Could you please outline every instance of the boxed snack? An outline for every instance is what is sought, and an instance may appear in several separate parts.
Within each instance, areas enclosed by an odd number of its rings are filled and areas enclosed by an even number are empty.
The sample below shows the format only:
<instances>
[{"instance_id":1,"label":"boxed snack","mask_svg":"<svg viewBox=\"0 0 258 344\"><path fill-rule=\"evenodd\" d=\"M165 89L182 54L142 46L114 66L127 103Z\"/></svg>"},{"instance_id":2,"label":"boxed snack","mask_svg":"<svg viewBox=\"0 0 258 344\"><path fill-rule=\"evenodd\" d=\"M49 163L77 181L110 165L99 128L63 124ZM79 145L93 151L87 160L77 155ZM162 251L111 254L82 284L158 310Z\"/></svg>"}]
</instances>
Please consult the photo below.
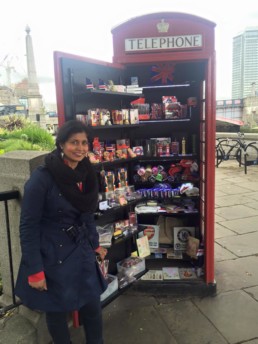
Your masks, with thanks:
<instances>
[{"instance_id":1,"label":"boxed snack","mask_svg":"<svg viewBox=\"0 0 258 344\"><path fill-rule=\"evenodd\" d=\"M111 91L118 92L123 92L121 93L126 92L126 86L122 85L112 85L112 87Z\"/></svg>"},{"instance_id":2,"label":"boxed snack","mask_svg":"<svg viewBox=\"0 0 258 344\"><path fill-rule=\"evenodd\" d=\"M92 126L99 126L100 124L99 109L97 108L95 109L89 109L88 112L88 124Z\"/></svg>"},{"instance_id":3,"label":"boxed snack","mask_svg":"<svg viewBox=\"0 0 258 344\"><path fill-rule=\"evenodd\" d=\"M139 122L139 114L138 109L130 109L129 112L130 124L138 124Z\"/></svg>"},{"instance_id":4,"label":"boxed snack","mask_svg":"<svg viewBox=\"0 0 258 344\"><path fill-rule=\"evenodd\" d=\"M133 109L138 109L138 115L139 121L150 120L150 104L146 103L142 104L131 104Z\"/></svg>"},{"instance_id":5,"label":"boxed snack","mask_svg":"<svg viewBox=\"0 0 258 344\"><path fill-rule=\"evenodd\" d=\"M163 106L163 110L165 117L165 119L175 119L182 118L182 109L181 105L177 100L175 96L163 96L162 99Z\"/></svg>"},{"instance_id":6,"label":"boxed snack","mask_svg":"<svg viewBox=\"0 0 258 344\"><path fill-rule=\"evenodd\" d=\"M108 284L108 288L104 291L106 292L102 293L100 297L101 301L103 301L110 296L115 292L118 290L118 280L117 276L116 276L109 274L107 276Z\"/></svg>"},{"instance_id":7,"label":"boxed snack","mask_svg":"<svg viewBox=\"0 0 258 344\"><path fill-rule=\"evenodd\" d=\"M152 103L151 106L151 119L154 120L158 120L163 118L163 107L161 103Z\"/></svg>"},{"instance_id":8,"label":"boxed snack","mask_svg":"<svg viewBox=\"0 0 258 344\"><path fill-rule=\"evenodd\" d=\"M158 248L159 246L159 227L158 225L140 224L138 226L139 230L141 230L139 233L139 237L146 236L148 237L149 243L150 248Z\"/></svg>"},{"instance_id":9,"label":"boxed snack","mask_svg":"<svg viewBox=\"0 0 258 344\"><path fill-rule=\"evenodd\" d=\"M113 124L118 125L122 125L123 123L123 114L121 110L112 110L112 120Z\"/></svg>"},{"instance_id":10,"label":"boxed snack","mask_svg":"<svg viewBox=\"0 0 258 344\"><path fill-rule=\"evenodd\" d=\"M126 275L134 276L144 271L145 269L145 259L137 257L128 257L117 263L117 267L118 273L123 273Z\"/></svg>"},{"instance_id":11,"label":"boxed snack","mask_svg":"<svg viewBox=\"0 0 258 344\"><path fill-rule=\"evenodd\" d=\"M123 124L130 124L129 117L129 109L122 109L121 112L122 110L122 114Z\"/></svg>"}]
</instances>

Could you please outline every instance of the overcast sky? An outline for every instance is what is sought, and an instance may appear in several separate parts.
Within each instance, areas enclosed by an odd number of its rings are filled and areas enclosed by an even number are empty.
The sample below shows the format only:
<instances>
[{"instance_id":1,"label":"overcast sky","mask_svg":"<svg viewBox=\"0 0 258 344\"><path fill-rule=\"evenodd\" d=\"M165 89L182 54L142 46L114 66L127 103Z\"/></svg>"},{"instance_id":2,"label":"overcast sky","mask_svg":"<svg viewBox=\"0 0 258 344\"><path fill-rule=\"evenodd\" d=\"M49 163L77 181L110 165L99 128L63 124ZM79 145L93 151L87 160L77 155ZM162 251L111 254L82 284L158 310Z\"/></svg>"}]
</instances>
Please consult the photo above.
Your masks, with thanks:
<instances>
[{"instance_id":1,"label":"overcast sky","mask_svg":"<svg viewBox=\"0 0 258 344\"><path fill-rule=\"evenodd\" d=\"M55 102L55 90L53 80L54 76L53 61L53 51L60 51L112 62L112 40L111 29L121 23L134 17L149 13L167 11L193 14L207 19L216 23L215 33L216 37L217 67L217 99L231 98L232 52L232 45L233 37L249 26L258 26L258 9L257 0L245 0L241 6L231 5L229 1L185 0L132 0L128 1L108 0L89 1L84 0L62 1L58 0L52 1L14 0L4 2L1 9L0 30L0 85L5 83L5 70L2 66L8 63L16 68L12 73L12 82L26 75L25 42L25 26L29 25L33 42L35 60L38 78L40 82L40 91L46 102Z\"/></svg>"}]
</instances>

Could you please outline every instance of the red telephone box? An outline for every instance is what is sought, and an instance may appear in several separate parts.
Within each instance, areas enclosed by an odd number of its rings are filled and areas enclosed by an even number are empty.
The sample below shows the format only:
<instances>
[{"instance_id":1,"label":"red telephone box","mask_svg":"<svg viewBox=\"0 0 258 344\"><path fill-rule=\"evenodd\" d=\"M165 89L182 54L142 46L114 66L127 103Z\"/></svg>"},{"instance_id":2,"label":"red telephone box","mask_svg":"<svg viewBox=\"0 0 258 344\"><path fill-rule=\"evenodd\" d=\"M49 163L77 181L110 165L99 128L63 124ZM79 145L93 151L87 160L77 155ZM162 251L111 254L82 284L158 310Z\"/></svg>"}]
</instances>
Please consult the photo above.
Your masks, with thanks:
<instances>
[{"instance_id":1,"label":"red telephone box","mask_svg":"<svg viewBox=\"0 0 258 344\"><path fill-rule=\"evenodd\" d=\"M188 121L176 120L172 123L173 127L169 127L170 121L157 122L155 128L136 129L132 135L133 139L138 139L148 131L148 137L155 135L155 130L160 135L174 135L179 132L187 137L187 150L197 157L199 168L199 176L198 185L199 189L198 218L194 220L195 226L199 228L199 236L203 244L204 258L204 283L209 290L216 291L216 285L214 277L214 204L215 182L215 118L216 114L215 99L215 53L214 34L215 24L203 18L183 13L164 12L145 15L131 19L116 27L112 30L113 40L113 62L110 63L59 52L54 53L57 104L60 124L67 120L75 118L77 114L86 111L98 101L104 106L111 108L117 105L110 91L96 91L90 96L85 90L85 80L86 76L96 85L100 77L106 81L111 80L116 84L130 85L135 84L141 88L144 96L151 102L166 96L175 96L184 104L188 105ZM127 107L136 96L129 93L125 96L117 92L116 96L121 96ZM104 138L114 134L108 128L102 132Z\"/></svg>"}]
</instances>

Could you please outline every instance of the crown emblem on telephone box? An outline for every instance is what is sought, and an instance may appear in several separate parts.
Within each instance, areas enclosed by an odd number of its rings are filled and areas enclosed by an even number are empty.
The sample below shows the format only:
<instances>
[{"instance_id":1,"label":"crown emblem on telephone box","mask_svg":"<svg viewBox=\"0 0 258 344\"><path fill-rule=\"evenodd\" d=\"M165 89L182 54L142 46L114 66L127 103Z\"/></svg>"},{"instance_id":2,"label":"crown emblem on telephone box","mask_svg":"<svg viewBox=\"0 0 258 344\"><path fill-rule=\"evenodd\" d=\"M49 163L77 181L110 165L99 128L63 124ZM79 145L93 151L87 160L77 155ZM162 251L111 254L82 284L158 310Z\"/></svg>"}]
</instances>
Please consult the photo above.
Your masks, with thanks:
<instances>
[{"instance_id":1,"label":"crown emblem on telephone box","mask_svg":"<svg viewBox=\"0 0 258 344\"><path fill-rule=\"evenodd\" d=\"M157 28L159 33L164 33L168 32L169 27L169 23L165 22L164 19L161 19L161 22L157 24Z\"/></svg>"}]
</instances>

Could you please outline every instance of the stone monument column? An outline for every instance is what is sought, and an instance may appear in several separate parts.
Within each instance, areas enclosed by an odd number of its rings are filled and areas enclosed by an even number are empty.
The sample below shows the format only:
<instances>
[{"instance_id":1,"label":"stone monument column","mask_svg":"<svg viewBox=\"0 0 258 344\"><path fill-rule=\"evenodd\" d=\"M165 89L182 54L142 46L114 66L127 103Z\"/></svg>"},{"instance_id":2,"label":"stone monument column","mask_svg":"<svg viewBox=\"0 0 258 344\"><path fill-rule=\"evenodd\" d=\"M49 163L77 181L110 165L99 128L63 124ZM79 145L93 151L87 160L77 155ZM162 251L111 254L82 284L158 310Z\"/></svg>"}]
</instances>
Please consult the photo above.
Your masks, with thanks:
<instances>
[{"instance_id":1,"label":"stone monument column","mask_svg":"<svg viewBox=\"0 0 258 344\"><path fill-rule=\"evenodd\" d=\"M26 56L27 62L28 84L28 101L29 119L33 122L40 122L40 124L43 128L45 125L45 118L42 97L39 91L39 87L37 77L34 55L32 40L30 33L30 29L28 25L25 30L27 34L26 37Z\"/></svg>"}]
</instances>

